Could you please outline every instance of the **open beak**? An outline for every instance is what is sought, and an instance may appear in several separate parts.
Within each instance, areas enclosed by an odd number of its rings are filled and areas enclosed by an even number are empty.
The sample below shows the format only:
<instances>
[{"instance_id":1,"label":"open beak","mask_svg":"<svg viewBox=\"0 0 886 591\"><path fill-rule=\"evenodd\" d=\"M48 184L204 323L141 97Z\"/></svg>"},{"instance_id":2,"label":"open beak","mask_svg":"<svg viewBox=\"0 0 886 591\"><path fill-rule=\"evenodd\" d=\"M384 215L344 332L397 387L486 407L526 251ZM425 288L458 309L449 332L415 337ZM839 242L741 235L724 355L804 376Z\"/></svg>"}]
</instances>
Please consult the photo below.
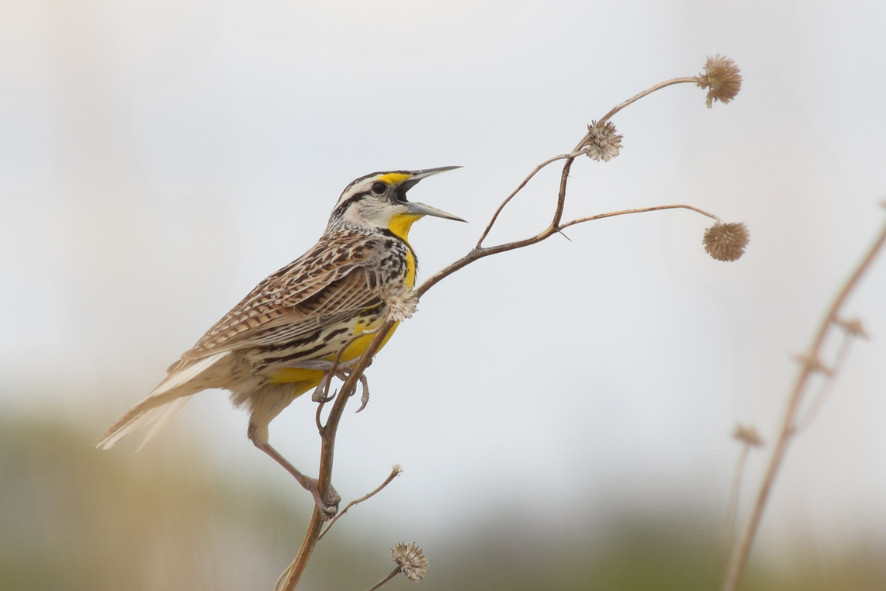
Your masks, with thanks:
<instances>
[{"instance_id":1,"label":"open beak","mask_svg":"<svg viewBox=\"0 0 886 591\"><path fill-rule=\"evenodd\" d=\"M436 208L421 203L413 202L407 202L408 213L419 215L425 215L465 222L466 220ZM404 193L411 188L421 180L430 176L443 172L460 168L460 166L448 166L421 170L409 172L410 177L401 184L401 191Z\"/></svg>"}]
</instances>

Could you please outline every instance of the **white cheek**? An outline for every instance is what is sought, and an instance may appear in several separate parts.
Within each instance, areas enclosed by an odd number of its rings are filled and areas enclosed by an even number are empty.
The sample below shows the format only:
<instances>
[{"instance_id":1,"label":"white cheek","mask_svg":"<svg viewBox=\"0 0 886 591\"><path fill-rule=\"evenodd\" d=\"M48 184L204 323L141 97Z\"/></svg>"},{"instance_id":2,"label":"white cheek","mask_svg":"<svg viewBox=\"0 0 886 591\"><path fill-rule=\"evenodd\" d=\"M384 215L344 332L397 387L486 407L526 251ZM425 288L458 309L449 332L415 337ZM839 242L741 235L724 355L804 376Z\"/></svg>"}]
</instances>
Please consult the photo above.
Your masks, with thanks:
<instances>
[{"instance_id":1,"label":"white cheek","mask_svg":"<svg viewBox=\"0 0 886 591\"><path fill-rule=\"evenodd\" d=\"M394 209L381 203L370 201L362 201L353 207L349 208L345 214L344 219L355 224L373 227L387 227L389 223L391 216L396 213L399 208Z\"/></svg>"},{"instance_id":2,"label":"white cheek","mask_svg":"<svg viewBox=\"0 0 886 591\"><path fill-rule=\"evenodd\" d=\"M378 227L387 227L392 213L391 208L379 203L371 202L366 204L366 207L362 214L364 218L370 225Z\"/></svg>"}]
</instances>

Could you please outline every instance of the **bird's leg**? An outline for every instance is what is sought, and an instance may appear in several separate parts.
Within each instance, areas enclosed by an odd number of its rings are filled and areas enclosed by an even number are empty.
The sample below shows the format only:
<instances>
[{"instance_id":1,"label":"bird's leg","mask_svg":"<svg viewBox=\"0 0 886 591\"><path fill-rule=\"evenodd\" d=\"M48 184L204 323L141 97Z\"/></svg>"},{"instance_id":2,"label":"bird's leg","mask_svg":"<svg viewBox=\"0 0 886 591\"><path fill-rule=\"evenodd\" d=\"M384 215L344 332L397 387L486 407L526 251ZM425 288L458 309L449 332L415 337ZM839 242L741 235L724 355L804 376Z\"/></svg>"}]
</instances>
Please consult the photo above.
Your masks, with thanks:
<instances>
[{"instance_id":1,"label":"bird's leg","mask_svg":"<svg viewBox=\"0 0 886 591\"><path fill-rule=\"evenodd\" d=\"M320 492L317 479L305 475L296 468L281 455L267 442L262 443L254 440L253 443L260 449L276 461L290 473L304 489L311 493L317 506L325 513L330 516L334 516L338 511L338 506L341 500L340 496L331 485L326 493L326 499Z\"/></svg>"},{"instance_id":2,"label":"bird's leg","mask_svg":"<svg viewBox=\"0 0 886 591\"><path fill-rule=\"evenodd\" d=\"M339 495L331 484L324 497L320 492L317 479L307 476L297 469L276 450L267 440L267 436L260 437L257 429L251 424L247 434L256 447L268 455L289 472L304 489L311 493L316 504L321 511L331 517L338 513L338 506L341 499Z\"/></svg>"}]
</instances>

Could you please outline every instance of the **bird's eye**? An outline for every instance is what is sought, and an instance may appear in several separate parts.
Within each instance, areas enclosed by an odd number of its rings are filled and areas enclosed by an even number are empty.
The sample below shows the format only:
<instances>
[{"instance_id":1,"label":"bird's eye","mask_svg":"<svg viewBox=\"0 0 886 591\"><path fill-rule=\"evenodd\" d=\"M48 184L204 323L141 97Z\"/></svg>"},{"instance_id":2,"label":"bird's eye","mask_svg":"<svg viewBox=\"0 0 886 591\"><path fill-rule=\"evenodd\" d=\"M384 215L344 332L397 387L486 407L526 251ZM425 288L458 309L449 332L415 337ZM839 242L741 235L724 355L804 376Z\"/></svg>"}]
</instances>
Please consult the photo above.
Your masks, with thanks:
<instances>
[{"instance_id":1,"label":"bird's eye","mask_svg":"<svg viewBox=\"0 0 886 591\"><path fill-rule=\"evenodd\" d=\"M374 183L371 188L372 193L377 195L381 195L385 193L387 186L385 183L379 181Z\"/></svg>"}]
</instances>

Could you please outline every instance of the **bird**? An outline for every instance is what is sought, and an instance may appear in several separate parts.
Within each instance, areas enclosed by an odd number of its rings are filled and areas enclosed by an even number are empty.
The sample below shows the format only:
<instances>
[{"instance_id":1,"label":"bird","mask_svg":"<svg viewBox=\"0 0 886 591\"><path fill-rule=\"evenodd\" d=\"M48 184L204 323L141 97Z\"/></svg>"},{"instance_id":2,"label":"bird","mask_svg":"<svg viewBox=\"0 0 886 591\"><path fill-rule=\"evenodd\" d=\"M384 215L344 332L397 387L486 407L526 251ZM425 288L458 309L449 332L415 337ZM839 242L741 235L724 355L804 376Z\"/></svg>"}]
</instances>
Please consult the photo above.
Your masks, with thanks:
<instances>
[{"instance_id":1,"label":"bird","mask_svg":"<svg viewBox=\"0 0 886 591\"><path fill-rule=\"evenodd\" d=\"M424 178L460 167L450 166L418 170L375 172L353 180L341 194L317 243L301 256L264 279L168 368L166 377L144 399L123 415L96 443L100 449L110 449L124 437L141 428L148 428L142 447L194 394L207 389L229 390L233 404L250 412L247 434L252 443L286 469L311 494L320 510L334 514L341 497L332 489L321 496L316 480L300 472L269 443L269 423L298 397L314 388L314 400L321 400L323 388L334 372L340 376L363 355L378 328L392 315L392 308L408 300L416 282L417 258L407 238L413 223L426 215L457 221L466 220L431 206L407 200L407 192ZM396 321L381 345L394 333L400 318Z\"/></svg>"}]
</instances>

